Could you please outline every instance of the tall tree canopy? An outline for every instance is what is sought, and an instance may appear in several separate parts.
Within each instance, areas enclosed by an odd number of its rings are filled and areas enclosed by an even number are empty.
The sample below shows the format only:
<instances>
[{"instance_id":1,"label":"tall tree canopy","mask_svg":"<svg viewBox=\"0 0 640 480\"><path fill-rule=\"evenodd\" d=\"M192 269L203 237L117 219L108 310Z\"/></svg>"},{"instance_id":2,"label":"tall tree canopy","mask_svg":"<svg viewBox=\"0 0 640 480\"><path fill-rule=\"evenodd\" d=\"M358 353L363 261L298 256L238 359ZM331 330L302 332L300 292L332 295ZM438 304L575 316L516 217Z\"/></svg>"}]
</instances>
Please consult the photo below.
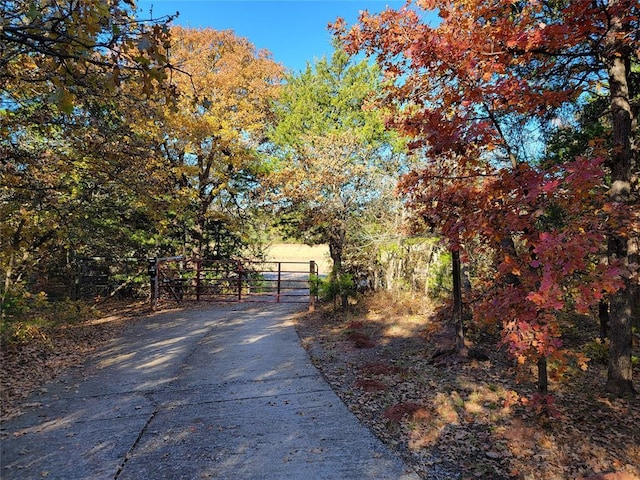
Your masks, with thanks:
<instances>
[{"instance_id":1,"label":"tall tree canopy","mask_svg":"<svg viewBox=\"0 0 640 480\"><path fill-rule=\"evenodd\" d=\"M133 78L147 94L166 86L168 79L166 52L169 42L167 18L152 22L140 21L136 17L134 0L121 0L106 2L95 0L78 1L72 0L55 1L51 0L25 1L3 0L0 9L0 89L3 103L25 101L24 96L20 94L20 86L30 85L30 96L37 92L46 93L63 110L68 112L73 106L77 87L92 87L101 92L107 87L113 88Z\"/></svg>"},{"instance_id":2,"label":"tall tree canopy","mask_svg":"<svg viewBox=\"0 0 640 480\"><path fill-rule=\"evenodd\" d=\"M283 67L274 61L268 52L259 50L245 38L238 37L231 31L218 31L211 29L188 29L175 27L171 30L173 41L170 57L171 63L187 74L179 73L173 76L181 94L175 108L167 109L164 115L161 144L161 151L173 167L176 185L183 200L183 208L176 219L186 237L182 238L182 253L227 258L242 242L245 214L249 206L248 201L263 167L258 150L265 140L266 129L272 120L271 105L278 92L283 74Z\"/></svg>"},{"instance_id":3,"label":"tall tree canopy","mask_svg":"<svg viewBox=\"0 0 640 480\"><path fill-rule=\"evenodd\" d=\"M417 0L396 11L390 9L377 15L363 13L358 24L348 30L341 20L334 25L349 50L375 54L388 79L384 105L394 110L390 123L414 138L413 147L423 149L428 164L404 178L402 185L414 209L426 222L438 226L457 249L470 237L479 237L492 256L497 274L473 313L477 318L503 323L506 344L518 358L544 364L549 357L562 358L558 314L574 305L583 312L607 294L611 302L611 352L607 390L620 394L633 391L631 361L631 326L630 283L634 273L628 258L627 240L638 233L637 188L638 157L632 142L633 111L630 102L631 61L639 61L638 4L634 0L550 2L509 2ZM593 147L587 155L547 169L524 154L536 144L522 141L526 129L536 129L555 119L561 109L580 101L587 92L605 92L609 101L612 128L608 151ZM422 11L437 11L441 19L437 26L426 24ZM598 255L607 239L610 260L603 263ZM605 173L610 177L608 193L604 187Z\"/></svg>"},{"instance_id":4,"label":"tall tree canopy","mask_svg":"<svg viewBox=\"0 0 640 480\"><path fill-rule=\"evenodd\" d=\"M334 276L339 277L343 270L343 254L349 230L353 228L355 218L361 215L370 203L382 194L379 190L390 172L398 174L391 164L400 142L396 136L385 130L380 112L366 108L369 100L381 87L381 78L379 69L362 61L356 62L341 49L336 49L330 59L324 58L311 65L298 75L289 78L277 102L278 122L271 139L279 148L279 157L270 180L278 194L280 206L297 211L301 236L308 243L328 243L334 266Z\"/></svg>"},{"instance_id":5,"label":"tall tree canopy","mask_svg":"<svg viewBox=\"0 0 640 480\"><path fill-rule=\"evenodd\" d=\"M166 50L169 46L168 29L164 23L136 21L133 2L70 1L2 1L0 21L0 210L3 220L0 229L0 269L3 275L1 302L2 316L27 275L43 278L58 261L64 263L75 253L106 254L111 253L130 254L142 245L150 232L148 213L158 209L147 208L154 192L160 192L164 185L158 165L149 155L151 147L144 123L133 119L152 102L166 103L175 93L168 85Z\"/></svg>"}]
</instances>

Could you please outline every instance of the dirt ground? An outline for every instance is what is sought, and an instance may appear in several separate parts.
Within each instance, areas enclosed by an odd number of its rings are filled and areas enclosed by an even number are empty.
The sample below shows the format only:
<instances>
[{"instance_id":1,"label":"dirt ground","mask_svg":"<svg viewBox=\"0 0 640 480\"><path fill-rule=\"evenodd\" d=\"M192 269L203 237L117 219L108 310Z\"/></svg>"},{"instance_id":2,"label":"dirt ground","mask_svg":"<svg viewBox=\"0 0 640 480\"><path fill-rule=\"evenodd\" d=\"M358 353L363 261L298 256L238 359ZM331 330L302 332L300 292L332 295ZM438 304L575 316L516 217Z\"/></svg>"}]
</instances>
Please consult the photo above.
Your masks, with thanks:
<instances>
[{"instance_id":1,"label":"dirt ground","mask_svg":"<svg viewBox=\"0 0 640 480\"><path fill-rule=\"evenodd\" d=\"M448 355L437 356L453 346L453 332L449 329L447 312L434 313L431 306L386 296L380 296L363 302L348 313L334 312L330 306L300 317L298 326L299 334L313 361L352 411L386 443L395 450L426 479L438 478L551 480L560 479L640 480L640 399L616 399L603 393L607 366L593 361L586 373L576 368L563 383L551 383L551 392L555 401L548 416L527 402L535 392L532 372L518 369L499 347L497 337L468 331L469 359ZM565 342L579 347L595 333L595 325L585 324L568 333ZM637 386L640 369L634 371Z\"/></svg>"}]
</instances>

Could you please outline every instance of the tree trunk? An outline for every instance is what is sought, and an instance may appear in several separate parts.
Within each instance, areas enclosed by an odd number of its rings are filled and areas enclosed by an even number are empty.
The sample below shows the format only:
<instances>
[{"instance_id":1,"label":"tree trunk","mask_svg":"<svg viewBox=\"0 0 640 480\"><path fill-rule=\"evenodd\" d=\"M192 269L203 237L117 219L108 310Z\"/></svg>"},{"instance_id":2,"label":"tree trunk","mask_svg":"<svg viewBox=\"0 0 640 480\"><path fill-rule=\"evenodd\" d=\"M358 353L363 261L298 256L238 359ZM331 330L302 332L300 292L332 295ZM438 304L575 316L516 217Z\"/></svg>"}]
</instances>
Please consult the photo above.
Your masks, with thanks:
<instances>
[{"instance_id":1,"label":"tree trunk","mask_svg":"<svg viewBox=\"0 0 640 480\"><path fill-rule=\"evenodd\" d=\"M600 338L603 343L608 337L609 321L609 303L605 300L601 300L598 305L598 313L600 328Z\"/></svg>"},{"instance_id":2,"label":"tree trunk","mask_svg":"<svg viewBox=\"0 0 640 480\"><path fill-rule=\"evenodd\" d=\"M612 149L609 160L611 175L610 199L617 204L626 205L630 201L632 150L631 143L633 116L629 99L628 77L630 70L630 53L620 40L625 30L622 17L614 17L611 21L611 27L605 43L606 60L609 80L612 123ZM626 278L624 288L610 296L610 351L606 391L619 396L635 393L632 381L632 363L631 358L632 344L631 295L630 281ZM610 262L621 262L625 267L629 267L628 254L628 239L615 227L610 235L608 243L608 253ZM628 224L628 219L620 219L621 225Z\"/></svg>"},{"instance_id":3,"label":"tree trunk","mask_svg":"<svg viewBox=\"0 0 640 480\"><path fill-rule=\"evenodd\" d=\"M456 331L456 348L459 354L465 349L464 339L464 329L462 313L462 292L461 269L460 254L458 249L455 248L451 250L452 256L453 291L453 314Z\"/></svg>"},{"instance_id":4,"label":"tree trunk","mask_svg":"<svg viewBox=\"0 0 640 480\"><path fill-rule=\"evenodd\" d=\"M342 246L334 242L329 242L329 252L333 265L332 271L332 275L336 276L342 273Z\"/></svg>"},{"instance_id":5,"label":"tree trunk","mask_svg":"<svg viewBox=\"0 0 640 480\"><path fill-rule=\"evenodd\" d=\"M548 394L548 382L547 365L547 361L546 357L540 357L537 363L538 375L538 392L544 395Z\"/></svg>"},{"instance_id":6,"label":"tree trunk","mask_svg":"<svg viewBox=\"0 0 640 480\"><path fill-rule=\"evenodd\" d=\"M623 396L635 393L632 375L632 315L630 282L625 279L625 287L610 296L609 329L609 338L610 342L608 372L607 376L606 391L618 396ZM610 243L610 256L622 258L626 249L621 245L626 244L626 239L617 239L617 245L611 246L612 240Z\"/></svg>"},{"instance_id":7,"label":"tree trunk","mask_svg":"<svg viewBox=\"0 0 640 480\"><path fill-rule=\"evenodd\" d=\"M9 296L11 289L15 286L13 277L15 268L17 263L16 252L19 252L22 239L22 231L26 223L26 219L22 218L12 237L11 243L9 247L9 259L4 274L3 288L0 297L0 324L4 324L6 313L6 300Z\"/></svg>"},{"instance_id":8,"label":"tree trunk","mask_svg":"<svg viewBox=\"0 0 640 480\"><path fill-rule=\"evenodd\" d=\"M0 295L0 325L4 326L4 323L6 315L6 310L5 306L12 284L13 267L15 260L15 254L12 250L9 257L9 260L4 273L3 289Z\"/></svg>"},{"instance_id":9,"label":"tree trunk","mask_svg":"<svg viewBox=\"0 0 640 480\"><path fill-rule=\"evenodd\" d=\"M343 228L339 228L337 232L333 232L329 239L329 252L333 263L333 267L329 279L331 282L335 282L339 287L339 292L342 304L342 308L346 309L348 305L348 293L343 291L343 287L342 283L343 279L343 255L345 236L345 232ZM336 299L334 297L334 305Z\"/></svg>"}]
</instances>

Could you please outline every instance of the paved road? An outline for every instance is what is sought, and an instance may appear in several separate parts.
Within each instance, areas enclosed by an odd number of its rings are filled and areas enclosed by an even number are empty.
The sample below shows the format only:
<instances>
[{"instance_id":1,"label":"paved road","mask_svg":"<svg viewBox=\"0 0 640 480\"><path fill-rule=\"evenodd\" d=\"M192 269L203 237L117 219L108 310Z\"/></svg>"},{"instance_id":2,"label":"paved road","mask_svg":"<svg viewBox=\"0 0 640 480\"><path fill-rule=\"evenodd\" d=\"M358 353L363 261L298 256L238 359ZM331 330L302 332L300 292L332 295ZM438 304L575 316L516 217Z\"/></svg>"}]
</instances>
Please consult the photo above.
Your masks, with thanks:
<instances>
[{"instance_id":1,"label":"paved road","mask_svg":"<svg viewBox=\"0 0 640 480\"><path fill-rule=\"evenodd\" d=\"M319 374L300 345L291 319L300 305L282 304L241 304L201 311L169 312L152 316L130 328L124 337L113 341L83 368L47 386L47 391L32 399L25 414L2 425L2 449L0 479L210 479L418 479L350 413Z\"/></svg>"}]
</instances>

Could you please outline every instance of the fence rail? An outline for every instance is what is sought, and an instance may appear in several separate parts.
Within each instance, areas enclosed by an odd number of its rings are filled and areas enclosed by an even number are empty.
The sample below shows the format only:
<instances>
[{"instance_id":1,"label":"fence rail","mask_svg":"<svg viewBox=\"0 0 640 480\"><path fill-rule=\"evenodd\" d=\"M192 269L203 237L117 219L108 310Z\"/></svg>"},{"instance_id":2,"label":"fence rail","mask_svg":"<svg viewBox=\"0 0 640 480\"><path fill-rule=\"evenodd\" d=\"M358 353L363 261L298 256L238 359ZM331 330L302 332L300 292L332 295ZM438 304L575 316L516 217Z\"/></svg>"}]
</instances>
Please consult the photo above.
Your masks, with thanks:
<instances>
[{"instance_id":1,"label":"fence rail","mask_svg":"<svg viewBox=\"0 0 640 480\"><path fill-rule=\"evenodd\" d=\"M311 287L311 278L318 275L318 268L316 262L238 261L191 259L180 257L166 257L162 258L150 258L148 272L151 279L152 303L155 308L160 298L169 298L179 303L185 299L234 302L263 302L308 303L311 311L314 307L316 299Z\"/></svg>"}]
</instances>

